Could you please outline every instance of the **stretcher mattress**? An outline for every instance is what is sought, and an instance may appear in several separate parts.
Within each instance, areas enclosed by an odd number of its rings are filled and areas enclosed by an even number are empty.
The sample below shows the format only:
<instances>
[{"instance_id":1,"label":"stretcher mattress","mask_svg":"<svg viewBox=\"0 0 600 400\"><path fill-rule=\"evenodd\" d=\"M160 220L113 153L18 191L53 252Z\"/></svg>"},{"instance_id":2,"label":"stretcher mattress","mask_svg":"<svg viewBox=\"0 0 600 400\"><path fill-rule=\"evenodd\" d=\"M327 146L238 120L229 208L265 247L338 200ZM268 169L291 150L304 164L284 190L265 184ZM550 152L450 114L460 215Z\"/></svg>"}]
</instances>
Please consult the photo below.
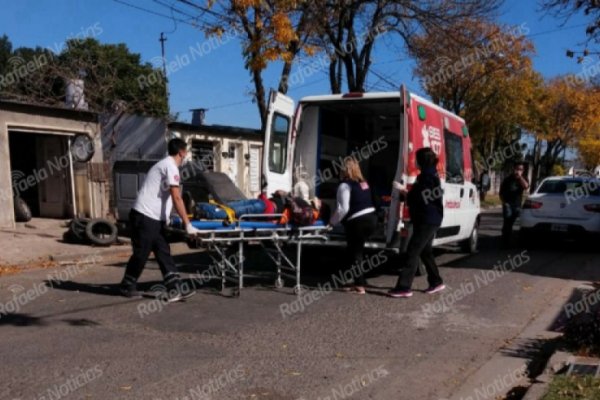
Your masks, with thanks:
<instances>
[{"instance_id":1,"label":"stretcher mattress","mask_svg":"<svg viewBox=\"0 0 600 400\"><path fill-rule=\"evenodd\" d=\"M280 224L271 222L259 221L239 221L225 226L222 221L200 220L192 220L191 223L196 229L203 230L219 230L221 231L234 230L239 228L251 230L260 229L288 229L295 228L295 226L288 224ZM310 227L324 227L325 223L321 220L317 220ZM181 220L177 218L173 219L173 226L181 226Z\"/></svg>"}]
</instances>

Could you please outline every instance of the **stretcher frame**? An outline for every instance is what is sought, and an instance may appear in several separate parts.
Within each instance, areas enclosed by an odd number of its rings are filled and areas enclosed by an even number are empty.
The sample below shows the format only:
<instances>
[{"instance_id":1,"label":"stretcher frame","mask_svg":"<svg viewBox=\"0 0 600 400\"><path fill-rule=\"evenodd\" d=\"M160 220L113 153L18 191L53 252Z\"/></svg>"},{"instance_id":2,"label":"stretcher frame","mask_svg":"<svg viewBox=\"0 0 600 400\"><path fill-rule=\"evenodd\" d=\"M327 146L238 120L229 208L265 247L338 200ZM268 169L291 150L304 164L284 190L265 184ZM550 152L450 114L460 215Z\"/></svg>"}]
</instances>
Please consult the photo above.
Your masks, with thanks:
<instances>
[{"instance_id":1,"label":"stretcher frame","mask_svg":"<svg viewBox=\"0 0 600 400\"><path fill-rule=\"evenodd\" d=\"M253 219L280 219L283 214L244 214L238 220L225 228L209 229L199 229L199 233L193 236L188 235L188 244L195 248L203 248L208 250L208 255L219 268L221 283L221 291L225 290L228 272L237 277L237 293L239 297L244 286L244 277L249 275L245 275L244 265L245 259L245 247L251 243L258 243L263 251L276 266L276 279L274 285L278 289L284 286L283 278L295 279L294 293L300 294L302 290L301 283L301 266L303 243L308 242L325 242L329 238L324 234L330 229L326 226L322 225L303 226L301 227L288 224L269 227L243 227L240 223ZM228 259L228 250L236 246L239 259L237 265ZM295 257L288 257L285 253L286 245L296 245Z\"/></svg>"}]
</instances>

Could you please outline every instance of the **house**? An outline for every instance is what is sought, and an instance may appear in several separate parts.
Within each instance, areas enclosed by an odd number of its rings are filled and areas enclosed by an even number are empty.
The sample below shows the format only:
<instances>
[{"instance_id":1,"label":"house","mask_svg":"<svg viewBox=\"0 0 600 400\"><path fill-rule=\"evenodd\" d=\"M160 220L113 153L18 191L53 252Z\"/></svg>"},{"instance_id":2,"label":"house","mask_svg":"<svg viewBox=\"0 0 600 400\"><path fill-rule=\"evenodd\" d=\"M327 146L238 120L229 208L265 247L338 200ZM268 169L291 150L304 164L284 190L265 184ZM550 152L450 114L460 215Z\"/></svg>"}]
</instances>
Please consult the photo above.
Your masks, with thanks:
<instances>
[{"instance_id":1,"label":"house","mask_svg":"<svg viewBox=\"0 0 600 400\"><path fill-rule=\"evenodd\" d=\"M192 124L177 122L167 124L172 137L179 137L187 142L191 151L191 161L210 171L222 172L228 175L233 182L249 197L256 197L261 192L261 170L263 135L259 130L227 126L215 125Z\"/></svg>"},{"instance_id":2,"label":"house","mask_svg":"<svg viewBox=\"0 0 600 400\"><path fill-rule=\"evenodd\" d=\"M70 218L75 216L96 217L105 216L107 209L107 201L106 190L108 179L101 149L98 114L84 110L30 104L12 101L0 100L0 196L5 206L0 209L0 228L13 228L15 224L13 196L19 196L27 203L34 217L59 218Z\"/></svg>"},{"instance_id":3,"label":"house","mask_svg":"<svg viewBox=\"0 0 600 400\"><path fill-rule=\"evenodd\" d=\"M204 125L202 117L205 110L194 110L192 123L176 122L169 123L160 118L122 113L101 116L102 133L101 137L103 153L111 177L110 196L110 211L117 213L112 184L113 166L116 162L143 161L156 161L166 156L168 140L178 137L186 141L190 149L190 162L194 163L195 170L206 170L226 173L247 196L256 197L260 192L262 149L262 134L257 130L237 127L216 125ZM137 163L137 169L149 163Z\"/></svg>"}]
</instances>

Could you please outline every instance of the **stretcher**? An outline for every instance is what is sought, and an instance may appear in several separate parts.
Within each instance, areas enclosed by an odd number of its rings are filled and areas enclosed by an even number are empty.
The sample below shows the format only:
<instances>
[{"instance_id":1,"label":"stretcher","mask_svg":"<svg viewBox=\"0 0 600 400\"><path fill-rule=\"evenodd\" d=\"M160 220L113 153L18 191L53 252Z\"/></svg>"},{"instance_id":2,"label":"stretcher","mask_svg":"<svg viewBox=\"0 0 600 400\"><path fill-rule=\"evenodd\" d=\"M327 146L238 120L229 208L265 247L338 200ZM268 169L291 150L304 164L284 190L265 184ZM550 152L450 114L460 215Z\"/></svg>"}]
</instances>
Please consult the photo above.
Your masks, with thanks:
<instances>
[{"instance_id":1,"label":"stretcher","mask_svg":"<svg viewBox=\"0 0 600 400\"><path fill-rule=\"evenodd\" d=\"M285 285L283 278L295 279L294 292L298 294L301 292L301 265L303 244L307 242L326 241L328 228L320 219L310 226L296 226L292 224L282 224L270 221L280 219L282 214L247 214L239 217L237 221L227 224L222 221L206 220L194 220L190 223L201 232L196 235L187 237L188 245L193 248L200 248L208 250L208 254L220 271L221 289L224 290L227 280L233 279L237 281L237 295L241 294L244 284L245 273L244 268L246 248L249 244L258 244L275 266L276 270L275 288L281 288ZM286 250L295 246L295 256L290 257L286 254ZM172 226L181 228L181 220L173 220ZM233 257L234 261L228 256L232 251L237 253L237 257Z\"/></svg>"}]
</instances>

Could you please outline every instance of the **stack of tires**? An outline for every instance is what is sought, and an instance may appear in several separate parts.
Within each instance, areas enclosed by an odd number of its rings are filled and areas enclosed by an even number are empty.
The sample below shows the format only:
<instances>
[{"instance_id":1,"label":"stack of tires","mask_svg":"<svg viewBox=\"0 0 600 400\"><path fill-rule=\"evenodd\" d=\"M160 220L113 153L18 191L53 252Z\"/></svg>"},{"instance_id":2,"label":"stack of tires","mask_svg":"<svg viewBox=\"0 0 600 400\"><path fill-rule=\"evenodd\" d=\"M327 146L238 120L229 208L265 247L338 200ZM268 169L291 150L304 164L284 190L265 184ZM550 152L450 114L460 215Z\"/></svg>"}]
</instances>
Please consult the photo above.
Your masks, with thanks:
<instances>
[{"instance_id":1,"label":"stack of tires","mask_svg":"<svg viewBox=\"0 0 600 400\"><path fill-rule=\"evenodd\" d=\"M100 218L95 219L81 218L75 218L70 222L68 231L63 236L63 241L70 243L86 243L101 246L109 246L117 241L118 233L118 229L116 225L109 220Z\"/></svg>"}]
</instances>

